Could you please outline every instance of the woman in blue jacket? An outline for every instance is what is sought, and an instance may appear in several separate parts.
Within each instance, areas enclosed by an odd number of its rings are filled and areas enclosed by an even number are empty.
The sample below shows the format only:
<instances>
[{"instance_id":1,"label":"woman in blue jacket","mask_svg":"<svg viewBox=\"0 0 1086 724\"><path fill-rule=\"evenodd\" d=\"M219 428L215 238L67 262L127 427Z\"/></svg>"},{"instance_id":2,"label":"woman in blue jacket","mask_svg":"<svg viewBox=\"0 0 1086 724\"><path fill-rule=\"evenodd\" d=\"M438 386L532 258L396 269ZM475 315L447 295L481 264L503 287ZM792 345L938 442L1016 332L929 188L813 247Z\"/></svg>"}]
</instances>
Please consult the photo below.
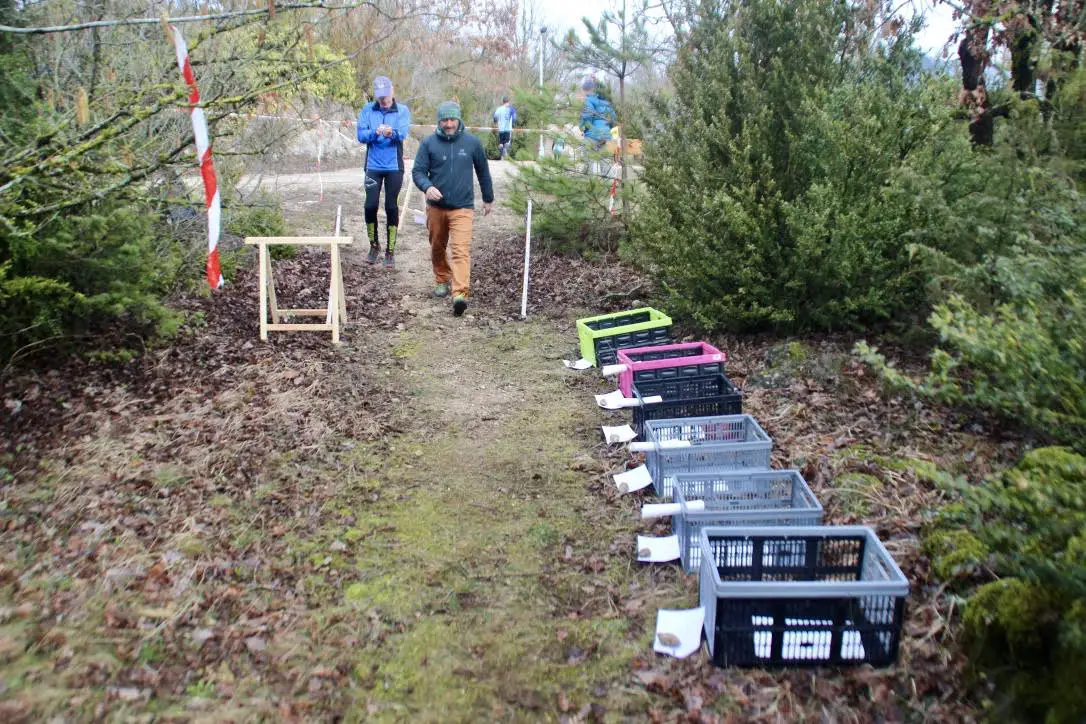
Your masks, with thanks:
<instances>
[{"instance_id":1,"label":"woman in blue jacket","mask_svg":"<svg viewBox=\"0 0 1086 724\"><path fill-rule=\"evenodd\" d=\"M394 267L394 256L399 219L398 196L402 186L404 170L403 155L403 141L408 135L411 123L409 107L396 101L393 95L393 86L389 77L379 76L374 81L374 101L363 107L358 115L357 140L366 145L365 172L365 220L371 247L367 259L368 263L376 263L380 249L377 226L377 213L382 185L384 185L387 238L384 265L390 269Z\"/></svg>"}]
</instances>

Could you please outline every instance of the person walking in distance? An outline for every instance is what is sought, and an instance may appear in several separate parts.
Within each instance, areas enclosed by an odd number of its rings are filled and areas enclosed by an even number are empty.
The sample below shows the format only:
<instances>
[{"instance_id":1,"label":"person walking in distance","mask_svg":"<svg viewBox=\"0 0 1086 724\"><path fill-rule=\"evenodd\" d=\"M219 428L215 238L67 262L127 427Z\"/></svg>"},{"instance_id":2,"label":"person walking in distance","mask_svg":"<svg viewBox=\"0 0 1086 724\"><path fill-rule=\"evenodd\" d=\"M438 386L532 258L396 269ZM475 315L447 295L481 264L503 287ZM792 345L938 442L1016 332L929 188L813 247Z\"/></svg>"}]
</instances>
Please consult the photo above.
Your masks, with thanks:
<instances>
[{"instance_id":1,"label":"person walking in distance","mask_svg":"<svg viewBox=\"0 0 1086 724\"><path fill-rule=\"evenodd\" d=\"M516 120L516 109L512 106L508 97L503 97L502 104L495 111L493 115L493 119L497 125L498 130L499 150L499 161L511 153L511 139L513 127Z\"/></svg>"},{"instance_id":2,"label":"person walking in distance","mask_svg":"<svg viewBox=\"0 0 1086 724\"><path fill-rule=\"evenodd\" d=\"M493 185L483 144L475 137L464 131L459 104L447 100L439 105L437 131L422 142L414 160L412 178L417 187L424 193L427 201L427 224L431 249L431 259L436 285L434 296L447 298L451 290L453 297L453 314L460 317L466 309L470 288L470 249L474 205L473 170L478 179L482 194L484 215L491 214L494 198Z\"/></svg>"},{"instance_id":3,"label":"person walking in distance","mask_svg":"<svg viewBox=\"0 0 1086 724\"><path fill-rule=\"evenodd\" d=\"M582 82L582 88L586 94L580 119L580 126L584 134L585 139L591 141L594 150L598 150L611 138L611 130L616 121L614 108L607 99L602 88L593 76L589 76Z\"/></svg>"},{"instance_id":4,"label":"person walking in distance","mask_svg":"<svg viewBox=\"0 0 1086 724\"><path fill-rule=\"evenodd\" d=\"M374 82L374 101L364 106L358 115L357 140L367 146L364 165L365 219L370 245L367 261L372 264L377 262L380 250L377 225L377 215L382 185L384 186L387 232L384 266L389 269L394 268L394 258L399 220L398 196L402 186L404 173L403 143L409 132L411 121L410 112L407 106L394 100L392 80L384 76L378 76Z\"/></svg>"}]
</instances>

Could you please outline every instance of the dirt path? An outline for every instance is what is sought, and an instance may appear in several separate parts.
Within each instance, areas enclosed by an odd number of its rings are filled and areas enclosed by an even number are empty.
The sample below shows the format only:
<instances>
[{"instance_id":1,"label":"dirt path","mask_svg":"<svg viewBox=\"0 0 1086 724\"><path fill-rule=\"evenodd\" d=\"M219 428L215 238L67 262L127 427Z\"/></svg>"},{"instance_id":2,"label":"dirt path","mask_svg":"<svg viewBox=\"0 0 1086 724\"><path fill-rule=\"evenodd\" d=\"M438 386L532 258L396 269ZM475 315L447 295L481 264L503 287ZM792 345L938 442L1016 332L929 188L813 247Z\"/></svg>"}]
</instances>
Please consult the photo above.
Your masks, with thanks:
<instances>
[{"instance_id":1,"label":"dirt path","mask_svg":"<svg viewBox=\"0 0 1086 724\"><path fill-rule=\"evenodd\" d=\"M669 587L658 588L632 561L633 509L607 508L586 484L604 469L596 453L599 416L588 403L593 381L572 377L558 361L572 346L572 323L563 329L547 318L513 322L493 308L473 305L462 320L452 317L448 300L434 300L425 228L409 222L402 225L393 283L408 320L388 339L399 398L394 418L399 434L389 441L381 499L395 502L372 512L364 527L382 531L374 540L372 564L346 591L347 598L396 622L397 631L382 641L358 668L361 688L354 700L365 704L366 718L421 721L533 720L644 711L645 693L632 696L627 684L632 658L646 649L645 621L638 615L633 622L621 609L635 593L637 614ZM491 217L476 216L475 253L515 237L519 221L501 206ZM351 230L364 228L356 205L346 219Z\"/></svg>"}]
</instances>

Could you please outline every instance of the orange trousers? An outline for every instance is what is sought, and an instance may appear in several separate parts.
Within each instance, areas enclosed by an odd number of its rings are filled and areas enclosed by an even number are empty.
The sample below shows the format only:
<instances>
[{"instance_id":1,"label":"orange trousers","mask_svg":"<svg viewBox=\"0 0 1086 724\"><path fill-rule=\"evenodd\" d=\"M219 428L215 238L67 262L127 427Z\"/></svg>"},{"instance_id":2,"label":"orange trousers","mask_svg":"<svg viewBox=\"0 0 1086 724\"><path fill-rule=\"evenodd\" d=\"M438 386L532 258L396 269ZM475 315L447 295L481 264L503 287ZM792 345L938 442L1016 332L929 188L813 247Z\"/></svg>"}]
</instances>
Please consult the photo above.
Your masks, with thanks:
<instances>
[{"instance_id":1,"label":"orange trousers","mask_svg":"<svg viewBox=\"0 0 1086 724\"><path fill-rule=\"evenodd\" d=\"M427 206L427 225L431 250L431 258L436 284L450 283L453 296L468 297L470 286L470 247L473 219L473 209L443 209L432 206Z\"/></svg>"}]
</instances>

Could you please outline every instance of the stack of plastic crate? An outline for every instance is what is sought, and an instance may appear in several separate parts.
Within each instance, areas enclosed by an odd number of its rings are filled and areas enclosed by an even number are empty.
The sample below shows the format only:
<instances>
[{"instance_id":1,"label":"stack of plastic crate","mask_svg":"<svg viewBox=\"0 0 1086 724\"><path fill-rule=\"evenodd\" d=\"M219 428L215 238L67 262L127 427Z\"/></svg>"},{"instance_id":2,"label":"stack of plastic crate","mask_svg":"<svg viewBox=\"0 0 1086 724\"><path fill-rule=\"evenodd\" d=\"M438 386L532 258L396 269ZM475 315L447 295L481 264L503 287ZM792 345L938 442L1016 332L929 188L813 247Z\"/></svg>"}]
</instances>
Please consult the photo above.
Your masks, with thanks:
<instances>
[{"instance_id":1,"label":"stack of plastic crate","mask_svg":"<svg viewBox=\"0 0 1086 724\"><path fill-rule=\"evenodd\" d=\"M654 492L678 506L672 524L684 570L700 574L700 601L710 656L718 666L890 665L897 657L909 583L872 530L862 526L823 526L823 508L799 471L771 469L772 440L753 417L742 414L742 395L725 375L726 354L704 342L670 344L670 318L654 309L645 308L577 320L582 356L596 366L615 365L622 396L635 399L633 427L643 441L630 443L630 451L643 452Z\"/></svg>"},{"instance_id":2,"label":"stack of plastic crate","mask_svg":"<svg viewBox=\"0 0 1086 724\"><path fill-rule=\"evenodd\" d=\"M871 528L858 526L770 527L704 527L700 532L700 603L704 613L704 629L712 662L721 666L890 665L897 657L909 583Z\"/></svg>"},{"instance_id":3,"label":"stack of plastic crate","mask_svg":"<svg viewBox=\"0 0 1086 724\"><path fill-rule=\"evenodd\" d=\"M633 428L639 437L643 437L643 425L646 420L736 414L742 413L742 396L740 390L725 375L726 354L703 341L619 350L616 354L619 389L625 397L637 399L637 405L633 407ZM646 402L645 398L661 397L659 402Z\"/></svg>"},{"instance_id":4,"label":"stack of plastic crate","mask_svg":"<svg viewBox=\"0 0 1086 724\"><path fill-rule=\"evenodd\" d=\"M580 319L576 322L581 356L597 367L617 362L617 354L620 349L664 345L671 343L670 330L672 322L669 316L649 307Z\"/></svg>"},{"instance_id":5,"label":"stack of plastic crate","mask_svg":"<svg viewBox=\"0 0 1086 724\"><path fill-rule=\"evenodd\" d=\"M751 415L726 415L691 418L652 420L644 422L645 441L631 444L631 450L645 452L645 463L651 477L656 494L667 499L671 499L676 475L680 473L717 472L741 469L769 469L773 442Z\"/></svg>"},{"instance_id":6,"label":"stack of plastic crate","mask_svg":"<svg viewBox=\"0 0 1086 724\"><path fill-rule=\"evenodd\" d=\"M633 389L636 384L719 374L724 374L727 357L725 353L705 342L667 344L650 347L619 349L616 355L617 363L624 368L618 373L618 386L625 397L633 397Z\"/></svg>"},{"instance_id":7,"label":"stack of plastic crate","mask_svg":"<svg viewBox=\"0 0 1086 724\"><path fill-rule=\"evenodd\" d=\"M634 385L633 392L638 404L632 408L632 427L639 437L643 437L645 422L650 420L718 416L742 413L742 393L724 374L718 374L639 382ZM662 399L657 402L646 402L645 399L658 396Z\"/></svg>"},{"instance_id":8,"label":"stack of plastic crate","mask_svg":"<svg viewBox=\"0 0 1086 724\"><path fill-rule=\"evenodd\" d=\"M798 470L770 470L771 439L750 415L734 415L645 421L645 440L630 447L644 452L656 494L674 499L679 511L671 520L684 570L699 573L705 632L713 662L721 666L784 666L834 664L888 665L896 659L909 584L870 528L822 526L823 508Z\"/></svg>"},{"instance_id":9,"label":"stack of plastic crate","mask_svg":"<svg viewBox=\"0 0 1086 724\"><path fill-rule=\"evenodd\" d=\"M674 478L674 502L679 504L679 513L672 518L673 533L678 537L681 561L686 572L697 572L700 567L700 532L703 528L735 525L754 526L816 526L822 524L823 508L800 473L795 470L740 470L719 472L677 473ZM691 500L703 501L704 509L691 511L686 503Z\"/></svg>"}]
</instances>

